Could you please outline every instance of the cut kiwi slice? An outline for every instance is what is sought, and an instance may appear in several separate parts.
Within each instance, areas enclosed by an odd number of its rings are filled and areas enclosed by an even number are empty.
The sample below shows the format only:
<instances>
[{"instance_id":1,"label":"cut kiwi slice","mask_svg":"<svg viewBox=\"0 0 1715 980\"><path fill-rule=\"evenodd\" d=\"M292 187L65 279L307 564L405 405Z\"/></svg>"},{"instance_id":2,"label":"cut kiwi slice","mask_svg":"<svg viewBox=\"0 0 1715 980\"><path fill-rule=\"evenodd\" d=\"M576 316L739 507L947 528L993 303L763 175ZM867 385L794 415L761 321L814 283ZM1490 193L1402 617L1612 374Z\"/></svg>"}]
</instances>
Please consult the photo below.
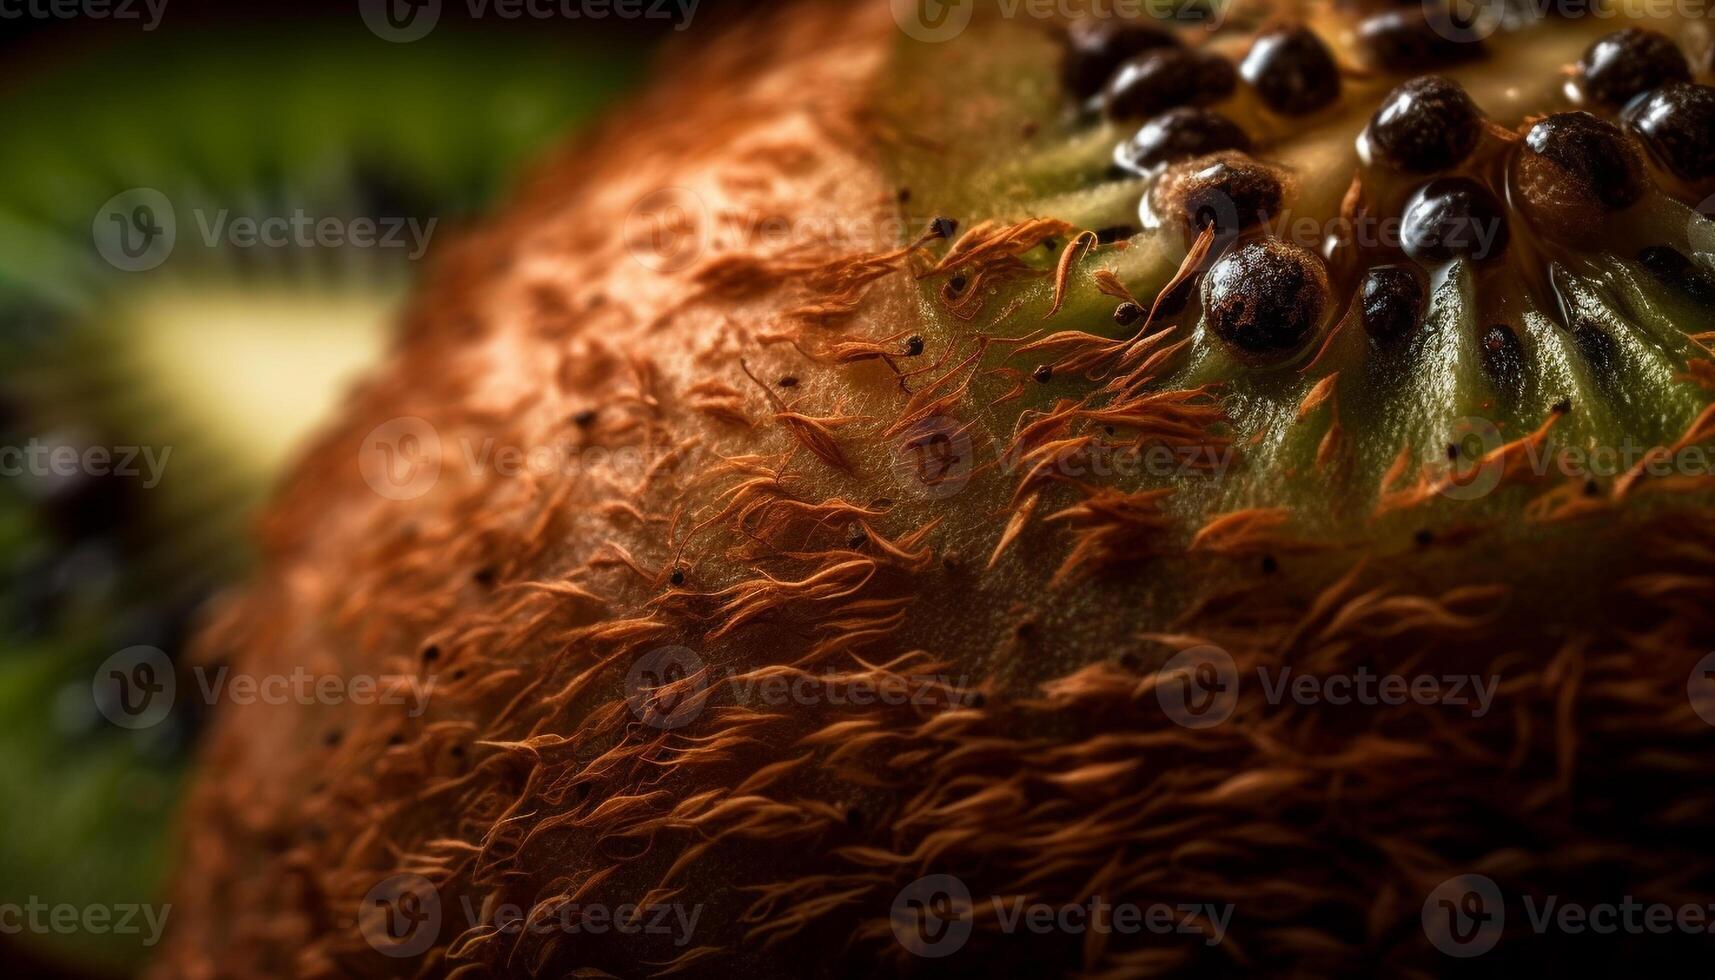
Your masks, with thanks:
<instances>
[{"instance_id":1,"label":"cut kiwi slice","mask_svg":"<svg viewBox=\"0 0 1715 980\"><path fill-rule=\"evenodd\" d=\"M1144 25L1149 44L1097 46L1093 30L1070 25L1067 41L999 17L973 19L977 43L904 45L901 87L888 97L902 129L915 117L939 120L933 147L903 139L887 156L916 221L929 210L957 218L967 230L954 255L992 228L1040 218L1066 222L1005 256L1028 271L949 304L940 289L949 274L981 283L984 270L947 260L925 279L924 312L951 345L974 328L1017 341L1058 380L1025 393L1042 408L1102 381L1089 407L1123 405L1140 390L1220 390L1244 467L1220 480L1189 480L1173 498L1193 523L1252 508L1294 507L1310 536L1347 541L1373 534L1396 477L1453 480L1468 462L1446 454L1475 425L1498 448L1554 424L1541 450L1671 445L1689 430L1710 398L1686 366L1707 357L1712 224L1697 210L1713 189L1704 106L1708 40L1700 25L1651 18L1632 27L1623 9L1603 18L1513 17L1482 37L1449 39L1431 8L1412 58L1399 58L1399 9L1295 4L1282 17L1236 3L1218 27ZM1188 90L1189 69L1156 80L1152 66L1166 57L1237 64L1239 83L1213 68L1203 89ZM1459 508L1458 521L1516 513L1518 501L1504 493ZM1111 319L1115 307L1151 308L1172 283L1176 297L1141 326ZM1175 347L1146 377L1126 377L1129 353ZM1437 520L1431 506L1393 529L1402 546ZM1104 94L1089 101L1088 69L1115 59ZM1017 345L995 344L997 368Z\"/></svg>"},{"instance_id":2,"label":"cut kiwi slice","mask_svg":"<svg viewBox=\"0 0 1715 980\"><path fill-rule=\"evenodd\" d=\"M0 900L81 904L156 901L166 858L162 843L196 725L195 697L182 696L166 723L130 732L101 718L90 681L106 656L142 643L179 657L199 600L248 562L247 521L276 474L364 367L381 359L400 300L430 250L501 192L521 159L611 98L636 72L620 55L513 37L502 45L446 33L418 44L377 48L374 40L342 34L316 39L153 40L135 55L71 60L42 73L3 104L14 135L0 151L10 190L0 192L0 343L6 351L4 445L144 446L160 467L121 477L56 482L27 475L0 486L0 548L8 594L0 672L0 747L7 755L3 797L13 802L0 826ZM143 272L117 268L103 259L91 232L105 201L138 188L155 190L172 205L178 240L164 263ZM398 247L346 243L249 247L213 230L241 220L301 216L383 235L399 220ZM58 937L23 936L44 955L104 973L126 971L148 953L135 936Z\"/></svg>"}]
</instances>

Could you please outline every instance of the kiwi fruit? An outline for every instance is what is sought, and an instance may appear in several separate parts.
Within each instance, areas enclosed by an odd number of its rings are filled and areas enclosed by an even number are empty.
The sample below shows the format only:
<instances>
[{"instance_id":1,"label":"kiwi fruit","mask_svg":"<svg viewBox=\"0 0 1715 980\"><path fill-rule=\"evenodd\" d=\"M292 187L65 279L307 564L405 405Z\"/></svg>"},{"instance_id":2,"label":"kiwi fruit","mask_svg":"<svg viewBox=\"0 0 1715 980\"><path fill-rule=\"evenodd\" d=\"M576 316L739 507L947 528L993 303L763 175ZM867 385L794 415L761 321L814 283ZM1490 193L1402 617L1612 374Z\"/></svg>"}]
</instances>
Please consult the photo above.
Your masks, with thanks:
<instances>
[{"instance_id":1,"label":"kiwi fruit","mask_svg":"<svg viewBox=\"0 0 1715 980\"><path fill-rule=\"evenodd\" d=\"M4 99L5 116L21 136L0 147L0 164L11 179L0 195L0 447L84 452L92 447L140 447L123 474L69 476L19 471L0 481L0 580L5 581L0 662L0 796L14 803L0 819L0 903L158 904L169 856L166 831L201 721L186 660L173 711L158 725L130 731L105 718L92 695L102 662L120 650L147 645L179 659L204 600L253 560L245 531L301 435L334 407L353 373L382 354L388 319L424 259L407 248L241 248L226 239L205 243L203 227L231 217L307 214L318 220L455 224L490 201L536 143L586 115L632 76L620 59L589 52L583 68L567 68L564 43L491 44L451 35L374 58L374 42L342 32L306 50L301 38L162 37L134 49L67 51L32 62L27 84ZM175 207L179 241L159 267L131 272L105 262L91 233L104 202L134 187L157 188ZM0 940L89 975L126 975L149 953L138 935L26 932Z\"/></svg>"},{"instance_id":2,"label":"kiwi fruit","mask_svg":"<svg viewBox=\"0 0 1715 980\"><path fill-rule=\"evenodd\" d=\"M1486 972L1663 968L1707 951L1707 935L1532 931L1524 902L1692 904L1715 892L1704 675L1715 636L1711 479L1710 246L1695 132L1661 132L1577 80L1584 54L1613 31L1645 26L1683 45L1692 80L1646 71L1598 75L1675 86L1707 82L1707 32L1660 18L1520 16L1480 38L1445 38L1419 5L1233 4L1217 26L1162 21L1121 46L979 5L957 37L927 39L876 5L805 1L669 60L650 93L550 158L498 216L453 247L414 301L391 360L313 443L264 516L265 561L201 641L258 673L306 663L344 676L405 673L436 684L427 712L334 705L218 715L184 822L174 930L156 976L1439 975L1464 951L1427 927L1445 890L1479 879L1506 900L1504 931L1475 964ZM1092 902L1230 909L1227 924L1141 934L1007 927L1014 901L1057 909ZM1351 704L1270 692L1281 670L1300 678L1466 679L1490 695ZM407 495L377 492L365 464L406 418L440 445L436 477ZM1215 115L1245 133L1220 148L1158 136L1116 174L1116 147ZM481 444L576 462L521 474L454 461ZM592 910L695 912L687 928L586 929ZM1258 40L1285 29L1309 60L1276 66ZM749 237L728 215L778 217L794 235Z\"/></svg>"}]
</instances>

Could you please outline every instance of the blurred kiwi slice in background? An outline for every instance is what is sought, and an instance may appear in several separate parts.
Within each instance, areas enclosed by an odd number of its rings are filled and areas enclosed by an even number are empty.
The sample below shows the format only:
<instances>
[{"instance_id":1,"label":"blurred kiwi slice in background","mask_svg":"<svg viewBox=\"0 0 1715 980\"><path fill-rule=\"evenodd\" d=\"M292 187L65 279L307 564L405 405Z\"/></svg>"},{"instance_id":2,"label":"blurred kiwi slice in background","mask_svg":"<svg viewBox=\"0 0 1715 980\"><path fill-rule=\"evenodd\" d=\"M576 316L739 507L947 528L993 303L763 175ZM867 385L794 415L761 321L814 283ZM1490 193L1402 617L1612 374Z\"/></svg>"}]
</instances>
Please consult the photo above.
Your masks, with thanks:
<instances>
[{"instance_id":1,"label":"blurred kiwi slice in background","mask_svg":"<svg viewBox=\"0 0 1715 980\"><path fill-rule=\"evenodd\" d=\"M201 602L246 565L245 524L288 455L386 344L391 316L428 251L501 193L521 161L595 111L638 74L635 50L538 34L486 38L447 30L411 45L380 44L352 20L320 35L152 35L147 42L55 59L0 93L9 136L0 153L0 446L64 453L138 446L133 475L10 473L0 481L0 634L0 800L0 902L85 906L157 902L168 858L162 843L193 743L202 698L184 663L177 664L178 694L166 721L133 731L111 723L98 705L98 669L119 650L148 645L177 660ZM142 935L5 936L35 957L93 975L124 974L147 954ZM173 248L135 261L98 243L113 212L146 225L173 222ZM248 222L272 218L278 245L251 241Z\"/></svg>"}]
</instances>

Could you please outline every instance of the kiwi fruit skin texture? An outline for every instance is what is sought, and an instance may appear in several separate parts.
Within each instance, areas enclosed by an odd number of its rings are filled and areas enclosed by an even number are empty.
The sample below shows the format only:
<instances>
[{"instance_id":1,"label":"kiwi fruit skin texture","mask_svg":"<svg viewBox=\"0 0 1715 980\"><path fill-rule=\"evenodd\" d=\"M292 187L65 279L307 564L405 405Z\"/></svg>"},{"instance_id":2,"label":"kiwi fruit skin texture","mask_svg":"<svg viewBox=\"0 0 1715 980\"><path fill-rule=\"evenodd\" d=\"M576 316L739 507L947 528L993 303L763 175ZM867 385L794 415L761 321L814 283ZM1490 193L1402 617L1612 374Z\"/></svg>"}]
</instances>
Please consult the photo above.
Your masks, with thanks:
<instances>
[{"instance_id":1,"label":"kiwi fruit skin texture","mask_svg":"<svg viewBox=\"0 0 1715 980\"><path fill-rule=\"evenodd\" d=\"M267 561L203 643L255 672L415 673L438 681L426 715L333 705L235 711L218 718L186 819L173 929L156 977L568 974L888 975L923 966L894 940L890 909L900 890L925 873L957 873L977 896L1030 893L1054 904L1083 901L1093 880L1108 901L1235 902L1231 941L1157 936L1088 953L1080 936L976 932L951 967L1003 976L1098 972L1431 973L1445 964L1418 926L1424 895L1456 873L1488 873L1513 894L1672 896L1712 881L1702 837L1715 792L1691 778L1715 740L1684 699L1686 671L1715 641L1711 612L1675 583L1712 572L1708 515L1689 504L1636 508L1581 526L1576 544L1498 541L1472 525L1399 552L1282 541L1177 551L1163 564L1058 560L1091 539L1065 530L1085 522L1122 531L1128 560L1158 547L1152 522L1099 523L1103 507L1149 512L1146 498L1096 495L997 551L1017 474L974 469L956 494L912 501L898 479L895 425L913 403L892 369L925 302L913 276L894 270L852 298L848 279L742 249L681 269L650 268L618 234L635 202L664 186L692 187L709 212L884 216L899 193L877 162L869 101L898 38L882 6L802 3L681 61L621 117L540 168L507 213L441 257L390 360L287 481L261 527ZM1248 673L1261 666L1434 664L1431 673L1501 674L1507 690L1487 716L1261 706L1253 683L1232 722L1192 731L1163 714L1159 668L1188 635L1219 645ZM655 649L689 647L718 678L797 670L948 678L958 706L736 703L724 684L684 729L643 725L627 704L626 669ZM447 442L649 448L643 468L610 454L576 473L513 478L446 465L432 491L408 502L382 499L357 465L375 427L406 416L428 420ZM581 903L676 902L702 910L688 945L646 935L464 933L466 907L539 907L571 894ZM450 924L420 958L393 961L368 945L355 920L369 890L399 872L432 879ZM811 362L771 336L796 324L804 341L827 324L890 355ZM1490 963L1590 961L1590 954L1511 934ZM1015 401L984 427L1001 443L1032 417ZM919 357L955 363L949 337L931 333ZM1176 580L1197 592L1163 612Z\"/></svg>"}]
</instances>

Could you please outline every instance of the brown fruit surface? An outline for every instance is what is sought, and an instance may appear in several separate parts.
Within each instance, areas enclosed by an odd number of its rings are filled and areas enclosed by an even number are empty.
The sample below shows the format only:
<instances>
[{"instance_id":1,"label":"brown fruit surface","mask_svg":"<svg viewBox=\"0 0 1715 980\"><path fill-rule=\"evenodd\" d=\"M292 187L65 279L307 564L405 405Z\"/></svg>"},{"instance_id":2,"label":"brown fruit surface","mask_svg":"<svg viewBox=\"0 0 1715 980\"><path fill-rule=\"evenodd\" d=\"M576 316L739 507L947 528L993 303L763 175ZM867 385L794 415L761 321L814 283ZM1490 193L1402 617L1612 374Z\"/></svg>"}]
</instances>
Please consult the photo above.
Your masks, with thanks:
<instances>
[{"instance_id":1,"label":"brown fruit surface","mask_svg":"<svg viewBox=\"0 0 1715 980\"><path fill-rule=\"evenodd\" d=\"M1043 355L1023 352L1013 397L977 398L966 358L990 345L981 319L956 336L927 328L915 271L937 243L811 235L783 245L725 238L775 215L888 226L899 200L876 156L907 135L883 126L870 101L899 36L884 3L809 3L770 17L675 63L649 94L533 175L508 213L442 258L389 363L302 460L264 523L265 567L227 606L204 651L246 673L408 676L433 685L427 707L324 704L223 711L188 808L169 940L155 977L1059 975L1433 973L1447 963L1421 925L1426 899L1448 878L1479 873L1516 897L1682 902L1710 896L1714 731L1687 700L1687 676L1715 643L1715 521L1672 494L1541 495L1519 534L1475 522L1405 540L1294 536L1288 508L1252 507L1188 525L1162 490L1136 490L1060 466L1117 426L1219 447L1221 402L1204 388L1129 392L1122 408L1089 408L1075 430L1049 424L1082 372L1062 361L1042 383L1027 376ZM1272 703L1257 671L1474 676L1499 682L1487 708ZM1004 931L989 899L1080 904L1231 905L1224 934ZM970 939L947 960L919 959L896 936L898 900L922 875L955 875L974 896ZM552 923L570 908L671 905L698 918L691 933L495 928L505 906ZM1619 936L1596 954L1511 931L1484 964L1637 961L1708 937ZM400 419L422 419L439 448L437 477L376 492ZM428 882L439 918L420 952L376 937L401 880ZM1188 674L1159 668L1207 645L1231 660L1218 724L1186 706ZM486 450L548 449L552 466L471 465ZM1521 482L1523 440L1483 458L1483 474ZM1437 497L1423 482L1385 498L1395 516ZM690 672L651 700L648 677L673 662ZM1320 385L1304 416L1338 411ZM1577 533L1539 537L1537 518Z\"/></svg>"}]
</instances>

